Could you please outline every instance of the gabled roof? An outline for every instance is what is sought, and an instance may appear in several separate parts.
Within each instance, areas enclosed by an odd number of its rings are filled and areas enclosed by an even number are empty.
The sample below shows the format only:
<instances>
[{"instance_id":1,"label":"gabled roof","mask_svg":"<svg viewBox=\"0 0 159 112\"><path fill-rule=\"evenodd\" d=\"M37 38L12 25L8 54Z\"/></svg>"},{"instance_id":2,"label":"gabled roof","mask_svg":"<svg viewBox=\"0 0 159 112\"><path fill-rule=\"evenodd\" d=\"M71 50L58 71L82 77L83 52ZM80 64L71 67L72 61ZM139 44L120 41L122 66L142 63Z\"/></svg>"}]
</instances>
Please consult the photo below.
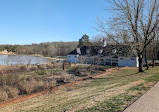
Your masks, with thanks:
<instances>
[{"instance_id":1,"label":"gabled roof","mask_svg":"<svg viewBox=\"0 0 159 112\"><path fill-rule=\"evenodd\" d=\"M78 54L82 55L86 55L87 53L87 51L88 47L86 46L82 46L84 47L74 49L73 51L68 54L72 55L76 55Z\"/></svg>"},{"instance_id":2,"label":"gabled roof","mask_svg":"<svg viewBox=\"0 0 159 112\"><path fill-rule=\"evenodd\" d=\"M68 54L73 55L78 55L76 54L83 55L88 55L92 56L96 55L107 56L121 56L126 57L133 56L137 56L137 55L136 51L132 50L131 47L132 46L126 45L107 45L106 47L96 46L84 46L80 48L77 48Z\"/></svg>"},{"instance_id":3,"label":"gabled roof","mask_svg":"<svg viewBox=\"0 0 159 112\"><path fill-rule=\"evenodd\" d=\"M73 55L77 55L77 50L76 49L72 51L68 54Z\"/></svg>"},{"instance_id":4,"label":"gabled roof","mask_svg":"<svg viewBox=\"0 0 159 112\"><path fill-rule=\"evenodd\" d=\"M133 56L137 56L137 54L135 50L132 50L131 46L129 45L109 45L105 47L103 53L101 53L105 56L109 56L113 55L121 56L126 57ZM114 55L113 53L112 51L115 49L116 51L116 52Z\"/></svg>"}]
</instances>

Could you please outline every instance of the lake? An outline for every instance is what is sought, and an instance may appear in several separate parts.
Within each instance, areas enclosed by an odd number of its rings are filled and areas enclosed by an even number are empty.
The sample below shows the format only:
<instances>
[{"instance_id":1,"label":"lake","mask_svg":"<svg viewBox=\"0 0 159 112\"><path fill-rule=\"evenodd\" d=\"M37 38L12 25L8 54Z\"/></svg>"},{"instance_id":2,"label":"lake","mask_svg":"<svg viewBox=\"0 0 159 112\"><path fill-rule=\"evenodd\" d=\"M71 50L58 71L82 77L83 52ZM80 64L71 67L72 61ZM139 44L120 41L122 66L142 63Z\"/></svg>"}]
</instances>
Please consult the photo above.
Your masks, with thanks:
<instances>
[{"instance_id":1,"label":"lake","mask_svg":"<svg viewBox=\"0 0 159 112\"><path fill-rule=\"evenodd\" d=\"M0 65L9 65L24 64L39 64L51 62L51 59L49 59L42 57L35 56L21 55L0 55Z\"/></svg>"}]
</instances>

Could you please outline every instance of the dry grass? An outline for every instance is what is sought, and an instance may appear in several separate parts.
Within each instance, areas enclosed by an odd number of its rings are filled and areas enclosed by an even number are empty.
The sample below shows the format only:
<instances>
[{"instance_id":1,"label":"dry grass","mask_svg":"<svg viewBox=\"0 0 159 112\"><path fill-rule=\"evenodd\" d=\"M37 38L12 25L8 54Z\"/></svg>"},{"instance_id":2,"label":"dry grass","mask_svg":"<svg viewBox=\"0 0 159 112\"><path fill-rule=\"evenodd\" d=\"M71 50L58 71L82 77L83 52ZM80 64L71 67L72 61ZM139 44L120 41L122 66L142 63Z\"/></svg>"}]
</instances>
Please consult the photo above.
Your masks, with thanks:
<instances>
[{"instance_id":1,"label":"dry grass","mask_svg":"<svg viewBox=\"0 0 159 112\"><path fill-rule=\"evenodd\" d=\"M131 69L131 68L118 71L115 73L97 78L95 79L85 81L82 83L76 85L70 86L60 90L56 91L51 94L42 95L35 98L30 99L26 101L20 102L15 104L9 105L1 109L0 110L2 112L14 112L14 111L18 112L25 111L23 112L40 111L38 112L43 111L47 112L54 111L54 112L59 111L66 111L70 112L88 108L96 106L102 102L104 102L113 97L118 95L123 94L129 89L140 84L144 84L145 80L144 79L152 76L157 73L158 73L159 69L159 67L157 67L143 73L137 73L137 69ZM154 78L150 78L149 81L150 79L152 80Z\"/></svg>"},{"instance_id":2,"label":"dry grass","mask_svg":"<svg viewBox=\"0 0 159 112\"><path fill-rule=\"evenodd\" d=\"M7 65L0 65L0 70L1 70L7 67Z\"/></svg>"}]
</instances>

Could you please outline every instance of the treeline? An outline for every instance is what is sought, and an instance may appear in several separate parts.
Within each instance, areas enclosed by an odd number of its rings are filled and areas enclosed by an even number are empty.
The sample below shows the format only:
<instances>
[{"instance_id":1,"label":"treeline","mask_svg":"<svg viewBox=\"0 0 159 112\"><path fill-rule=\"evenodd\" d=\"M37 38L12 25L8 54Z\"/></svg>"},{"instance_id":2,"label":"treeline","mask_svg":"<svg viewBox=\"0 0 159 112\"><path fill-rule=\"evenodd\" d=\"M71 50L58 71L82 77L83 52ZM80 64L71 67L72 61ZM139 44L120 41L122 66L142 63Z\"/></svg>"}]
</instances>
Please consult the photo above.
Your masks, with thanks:
<instances>
[{"instance_id":1,"label":"treeline","mask_svg":"<svg viewBox=\"0 0 159 112\"><path fill-rule=\"evenodd\" d=\"M36 44L26 45L1 45L0 47L0 51L6 50L7 48L7 51L16 53L17 54L40 54L40 55L52 57L57 56L65 56L70 52L76 48L78 44L78 42L49 42L45 43Z\"/></svg>"}]
</instances>

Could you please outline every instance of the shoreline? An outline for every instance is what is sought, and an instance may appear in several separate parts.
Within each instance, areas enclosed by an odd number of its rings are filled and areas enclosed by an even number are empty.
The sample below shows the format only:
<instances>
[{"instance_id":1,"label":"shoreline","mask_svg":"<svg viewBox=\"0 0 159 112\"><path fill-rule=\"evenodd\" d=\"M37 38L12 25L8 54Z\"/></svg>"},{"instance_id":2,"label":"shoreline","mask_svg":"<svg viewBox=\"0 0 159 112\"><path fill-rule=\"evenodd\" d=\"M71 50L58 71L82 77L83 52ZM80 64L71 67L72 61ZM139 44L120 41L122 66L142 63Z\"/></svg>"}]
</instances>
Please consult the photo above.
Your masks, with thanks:
<instances>
[{"instance_id":1,"label":"shoreline","mask_svg":"<svg viewBox=\"0 0 159 112\"><path fill-rule=\"evenodd\" d=\"M38 54L29 54L27 55L29 56L41 57L53 60L59 60L64 61L65 59L53 57L46 57L42 55ZM22 55L26 55L28 54L25 54ZM18 54L17 53L17 55L18 55ZM20 53L20 55L21 55L21 54Z\"/></svg>"},{"instance_id":2,"label":"shoreline","mask_svg":"<svg viewBox=\"0 0 159 112\"><path fill-rule=\"evenodd\" d=\"M9 52L6 50L3 51L2 52L1 50L0 55L25 55L30 56L41 57L53 60L58 60L63 61L67 58L62 58L52 57L48 57L38 54L18 54L11 52Z\"/></svg>"},{"instance_id":3,"label":"shoreline","mask_svg":"<svg viewBox=\"0 0 159 112\"><path fill-rule=\"evenodd\" d=\"M37 57L41 57L49 60L48 64L49 63L53 61L63 61L67 58L63 59L63 58L49 57L46 57L42 55L38 54L22 54L8 53L0 53L0 55L11 55L16 56L21 55L32 56ZM1 66L8 66L6 65L0 65ZM47 64L45 63L40 63L43 64Z\"/></svg>"}]
</instances>

